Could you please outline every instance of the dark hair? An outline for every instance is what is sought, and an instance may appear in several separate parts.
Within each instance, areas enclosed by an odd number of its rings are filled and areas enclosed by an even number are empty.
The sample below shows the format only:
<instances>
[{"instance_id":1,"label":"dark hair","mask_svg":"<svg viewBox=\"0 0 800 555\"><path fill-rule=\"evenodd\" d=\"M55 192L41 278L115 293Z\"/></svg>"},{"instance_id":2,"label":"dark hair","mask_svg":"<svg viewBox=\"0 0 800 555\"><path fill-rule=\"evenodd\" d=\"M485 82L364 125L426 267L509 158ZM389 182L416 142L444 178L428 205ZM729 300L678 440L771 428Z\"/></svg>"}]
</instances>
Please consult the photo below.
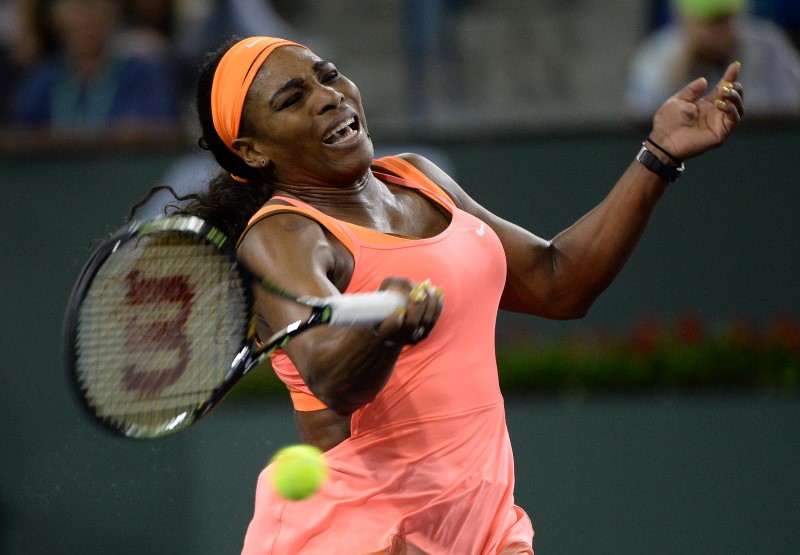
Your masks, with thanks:
<instances>
[{"instance_id":1,"label":"dark hair","mask_svg":"<svg viewBox=\"0 0 800 555\"><path fill-rule=\"evenodd\" d=\"M210 152L224 171L211 180L206 191L180 196L169 185L162 185L152 188L145 197L132 208L129 219L135 215L136 210L147 202L157 191L168 190L180 204L172 204L167 207L178 213L198 216L218 228L235 241L243 232L250 218L272 196L274 189L265 179L264 173L249 166L225 145L214 127L211 109L211 91L215 70L226 51L241 39L233 36L218 49L206 55L198 77L196 96L196 107L202 134L198 142L199 147ZM240 130L242 134L252 134L253 124L243 115ZM247 100L242 113L247 113ZM233 175L246 182L234 180Z\"/></svg>"}]
</instances>

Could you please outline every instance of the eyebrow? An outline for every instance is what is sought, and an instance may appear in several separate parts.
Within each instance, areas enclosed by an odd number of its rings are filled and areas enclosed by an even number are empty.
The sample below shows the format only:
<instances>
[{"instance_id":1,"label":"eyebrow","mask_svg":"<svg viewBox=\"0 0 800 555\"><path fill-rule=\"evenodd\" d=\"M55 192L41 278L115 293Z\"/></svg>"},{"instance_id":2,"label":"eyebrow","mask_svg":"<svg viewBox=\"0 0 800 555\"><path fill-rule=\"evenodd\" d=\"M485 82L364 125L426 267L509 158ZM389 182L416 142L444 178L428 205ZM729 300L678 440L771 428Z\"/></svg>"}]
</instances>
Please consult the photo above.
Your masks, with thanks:
<instances>
[{"instance_id":1,"label":"eyebrow","mask_svg":"<svg viewBox=\"0 0 800 555\"><path fill-rule=\"evenodd\" d=\"M275 106L277 100L281 95L290 90L302 87L306 79L297 77L289 80L276 91L271 97L269 102L271 106ZM318 72L323 67L331 63L322 59L313 64L312 69L314 72Z\"/></svg>"}]
</instances>

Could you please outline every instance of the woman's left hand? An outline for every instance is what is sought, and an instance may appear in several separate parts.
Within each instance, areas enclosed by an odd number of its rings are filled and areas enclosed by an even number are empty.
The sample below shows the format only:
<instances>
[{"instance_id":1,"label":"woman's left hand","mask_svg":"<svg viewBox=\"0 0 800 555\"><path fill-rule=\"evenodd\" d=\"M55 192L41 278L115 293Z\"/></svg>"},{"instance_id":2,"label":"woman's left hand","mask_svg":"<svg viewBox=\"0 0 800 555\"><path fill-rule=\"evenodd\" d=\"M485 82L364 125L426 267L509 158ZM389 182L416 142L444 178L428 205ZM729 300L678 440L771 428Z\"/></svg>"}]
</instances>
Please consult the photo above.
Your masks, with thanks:
<instances>
[{"instance_id":1,"label":"woman's left hand","mask_svg":"<svg viewBox=\"0 0 800 555\"><path fill-rule=\"evenodd\" d=\"M687 85L680 91L668 99L659 109L653 119L653 129L650 136L652 140L661 145L675 157L682 160L689 159L721 144L735 129L739 123L744 112L743 87L737 80L741 65L735 62L729 65L722 79L710 93L703 97L708 85L705 78L698 78Z\"/></svg>"}]
</instances>

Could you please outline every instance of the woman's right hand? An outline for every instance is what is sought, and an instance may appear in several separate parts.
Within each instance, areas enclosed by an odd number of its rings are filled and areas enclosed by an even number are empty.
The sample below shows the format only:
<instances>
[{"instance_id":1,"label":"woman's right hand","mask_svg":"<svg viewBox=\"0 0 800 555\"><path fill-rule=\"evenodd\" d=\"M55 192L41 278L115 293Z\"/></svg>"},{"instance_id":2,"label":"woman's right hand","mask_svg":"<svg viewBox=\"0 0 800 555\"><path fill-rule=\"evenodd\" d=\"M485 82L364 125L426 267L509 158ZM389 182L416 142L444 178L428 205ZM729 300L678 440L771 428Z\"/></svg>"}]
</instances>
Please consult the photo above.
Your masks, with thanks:
<instances>
[{"instance_id":1,"label":"woman's right hand","mask_svg":"<svg viewBox=\"0 0 800 555\"><path fill-rule=\"evenodd\" d=\"M384 280L379 289L396 291L407 297L407 306L384 320L377 328L377 334L388 344L415 344L428 337L435 325L443 309L444 298L442 289L430 283L430 279L415 284L406 278L390 277Z\"/></svg>"}]
</instances>

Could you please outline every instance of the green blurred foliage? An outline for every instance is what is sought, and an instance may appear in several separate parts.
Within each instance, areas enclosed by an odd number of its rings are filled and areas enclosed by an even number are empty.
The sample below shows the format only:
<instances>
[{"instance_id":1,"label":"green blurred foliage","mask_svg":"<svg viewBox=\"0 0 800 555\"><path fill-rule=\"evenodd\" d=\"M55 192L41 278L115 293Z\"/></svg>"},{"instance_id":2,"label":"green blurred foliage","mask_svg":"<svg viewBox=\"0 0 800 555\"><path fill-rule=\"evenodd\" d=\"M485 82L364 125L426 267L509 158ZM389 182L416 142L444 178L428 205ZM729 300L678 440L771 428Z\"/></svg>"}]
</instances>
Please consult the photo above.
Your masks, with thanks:
<instances>
[{"instance_id":1,"label":"green blurred foliage","mask_svg":"<svg viewBox=\"0 0 800 555\"><path fill-rule=\"evenodd\" d=\"M662 390L681 391L736 390L762 391L782 395L797 395L800 391L800 323L793 315L779 315L765 325L757 326L734 322L709 328L696 316L691 314L680 318L669 327L655 318L641 321L630 333L618 336L586 337L554 340L544 344L517 342L514 346L499 346L497 356L500 381L503 392L636 392ZM253 370L231 392L231 398L242 400L281 396L288 398L288 392L267 363Z\"/></svg>"},{"instance_id":2,"label":"green blurred foliage","mask_svg":"<svg viewBox=\"0 0 800 555\"><path fill-rule=\"evenodd\" d=\"M504 347L498 351L498 364L503 390L552 391L587 390L612 391L642 391L660 389L687 391L718 389L760 390L783 394L797 394L800 390L800 325L795 317L788 315L778 316L765 326L755 327L739 321L708 330L695 315L687 315L668 327L653 319L642 322L628 336L576 339L557 341L544 345Z\"/></svg>"}]
</instances>

